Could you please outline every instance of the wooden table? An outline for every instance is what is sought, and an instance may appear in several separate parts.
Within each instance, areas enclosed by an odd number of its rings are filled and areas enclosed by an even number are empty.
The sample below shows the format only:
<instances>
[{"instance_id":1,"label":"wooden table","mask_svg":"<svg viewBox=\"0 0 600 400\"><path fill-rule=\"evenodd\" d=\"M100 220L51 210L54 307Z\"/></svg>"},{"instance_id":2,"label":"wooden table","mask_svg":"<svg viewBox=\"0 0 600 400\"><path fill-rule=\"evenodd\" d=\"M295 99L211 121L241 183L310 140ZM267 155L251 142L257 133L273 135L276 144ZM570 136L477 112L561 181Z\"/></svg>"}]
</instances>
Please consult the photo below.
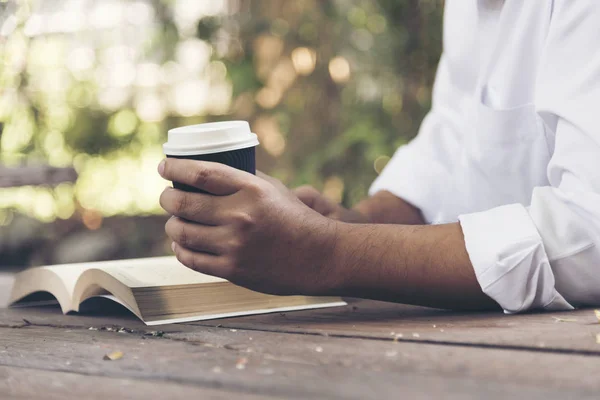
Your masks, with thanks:
<instances>
[{"instance_id":1,"label":"wooden table","mask_svg":"<svg viewBox=\"0 0 600 400\"><path fill-rule=\"evenodd\" d=\"M416 399L493 399L508 398L531 399L600 399L600 346L597 342L600 326L592 310L581 310L569 313L537 314L508 316L500 313L459 313L368 301L352 301L347 307L280 314L265 315L159 327L147 327L121 310L111 310L109 316L63 315L54 307L27 309L0 309L0 398L69 399L175 399L336 398L359 399L405 398ZM104 361L103 356L114 351L124 352L118 361ZM8 278L0 278L0 294L6 293Z\"/></svg>"}]
</instances>

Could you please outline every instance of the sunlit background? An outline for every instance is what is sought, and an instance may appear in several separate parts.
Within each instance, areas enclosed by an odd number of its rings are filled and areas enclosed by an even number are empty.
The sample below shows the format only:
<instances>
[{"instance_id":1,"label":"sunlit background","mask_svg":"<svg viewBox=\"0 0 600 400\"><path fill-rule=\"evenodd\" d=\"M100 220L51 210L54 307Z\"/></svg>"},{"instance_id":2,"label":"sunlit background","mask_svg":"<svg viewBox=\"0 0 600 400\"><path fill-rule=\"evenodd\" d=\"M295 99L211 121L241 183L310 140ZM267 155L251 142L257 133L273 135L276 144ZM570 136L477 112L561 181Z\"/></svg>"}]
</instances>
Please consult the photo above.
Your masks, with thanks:
<instances>
[{"instance_id":1,"label":"sunlit background","mask_svg":"<svg viewBox=\"0 0 600 400\"><path fill-rule=\"evenodd\" d=\"M0 176L28 166L74 168L78 179L55 184L29 185L26 178L15 187L0 188L0 265L34 264L159 255L168 253L168 243L161 227L165 219L157 200L166 183L155 173L168 128L224 119L247 119L262 143L257 154L257 167L292 186L311 183L332 199L350 206L364 196L371 182L383 168L396 148L412 138L430 105L431 86L441 48L442 0L296 0L136 0L0 0Z\"/></svg>"}]
</instances>

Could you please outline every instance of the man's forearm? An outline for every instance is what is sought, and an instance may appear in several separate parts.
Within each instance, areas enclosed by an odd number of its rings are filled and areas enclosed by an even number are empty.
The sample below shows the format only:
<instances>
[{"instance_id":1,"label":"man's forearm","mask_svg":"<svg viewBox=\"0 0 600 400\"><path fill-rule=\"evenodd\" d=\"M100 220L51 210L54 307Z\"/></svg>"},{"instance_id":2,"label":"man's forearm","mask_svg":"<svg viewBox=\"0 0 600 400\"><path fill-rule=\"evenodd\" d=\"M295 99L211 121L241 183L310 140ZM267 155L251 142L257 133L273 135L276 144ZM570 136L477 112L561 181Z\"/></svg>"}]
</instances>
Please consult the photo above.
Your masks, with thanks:
<instances>
[{"instance_id":1,"label":"man's forearm","mask_svg":"<svg viewBox=\"0 0 600 400\"><path fill-rule=\"evenodd\" d=\"M458 223L454 224L430 226L382 225L355 225L339 223L336 247L332 267L341 277L335 294L352 297L358 297L451 309L485 309L498 308L495 302L483 293L477 281L466 250L461 228Z\"/></svg>"},{"instance_id":2,"label":"man's forearm","mask_svg":"<svg viewBox=\"0 0 600 400\"><path fill-rule=\"evenodd\" d=\"M381 191L362 201L355 206L353 210L365 216L368 222L376 224L392 224L419 225L426 224L419 209L400 198L387 191Z\"/></svg>"}]
</instances>

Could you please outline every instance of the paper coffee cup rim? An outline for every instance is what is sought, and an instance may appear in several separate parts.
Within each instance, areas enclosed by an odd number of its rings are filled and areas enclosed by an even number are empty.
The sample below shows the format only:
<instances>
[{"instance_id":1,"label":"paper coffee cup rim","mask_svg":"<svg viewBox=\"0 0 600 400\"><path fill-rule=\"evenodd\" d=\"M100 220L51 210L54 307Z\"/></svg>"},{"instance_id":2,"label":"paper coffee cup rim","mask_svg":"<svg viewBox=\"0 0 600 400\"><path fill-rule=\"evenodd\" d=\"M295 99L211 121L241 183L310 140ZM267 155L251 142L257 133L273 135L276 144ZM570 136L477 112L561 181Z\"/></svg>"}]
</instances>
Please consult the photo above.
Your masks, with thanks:
<instances>
[{"instance_id":1,"label":"paper coffee cup rim","mask_svg":"<svg viewBox=\"0 0 600 400\"><path fill-rule=\"evenodd\" d=\"M259 143L257 135L251 132L248 122L244 121L224 121L185 126L171 129L168 131L169 139L163 146L164 154L178 156L199 155L237 150L245 148L257 146ZM196 143L196 139L192 136L197 135L210 135L210 139L206 140L202 143Z\"/></svg>"},{"instance_id":2,"label":"paper coffee cup rim","mask_svg":"<svg viewBox=\"0 0 600 400\"><path fill-rule=\"evenodd\" d=\"M163 149L166 155L184 156L189 155L199 155L224 152L229 151L238 150L259 145L258 137L253 133L251 133L252 137L242 141L234 141L223 143L219 143L208 145L188 146L174 146L167 143L163 144Z\"/></svg>"},{"instance_id":3,"label":"paper coffee cup rim","mask_svg":"<svg viewBox=\"0 0 600 400\"><path fill-rule=\"evenodd\" d=\"M248 121L236 120L229 121L223 121L209 122L191 125L182 126L180 127L169 129L168 133L193 133L214 132L216 131L221 132L225 131L235 133L240 133L242 134L250 132L250 127Z\"/></svg>"}]
</instances>

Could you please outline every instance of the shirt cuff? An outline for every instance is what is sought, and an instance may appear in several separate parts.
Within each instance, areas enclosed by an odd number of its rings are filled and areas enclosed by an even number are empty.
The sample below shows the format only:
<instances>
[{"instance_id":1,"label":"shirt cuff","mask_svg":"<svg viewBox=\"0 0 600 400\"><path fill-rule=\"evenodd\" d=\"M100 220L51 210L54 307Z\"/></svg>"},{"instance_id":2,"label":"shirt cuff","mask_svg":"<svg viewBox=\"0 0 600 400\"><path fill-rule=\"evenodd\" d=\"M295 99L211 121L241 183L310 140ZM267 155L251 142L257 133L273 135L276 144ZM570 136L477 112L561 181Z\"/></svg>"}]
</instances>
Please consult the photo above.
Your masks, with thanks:
<instances>
[{"instance_id":1,"label":"shirt cuff","mask_svg":"<svg viewBox=\"0 0 600 400\"><path fill-rule=\"evenodd\" d=\"M570 310L574 308L555 290L555 278L539 233L526 208L518 203L495 208L487 211L458 216L463 231L466 247L478 281L484 293L494 300L508 313L516 313L533 309L557 310Z\"/></svg>"}]
</instances>

